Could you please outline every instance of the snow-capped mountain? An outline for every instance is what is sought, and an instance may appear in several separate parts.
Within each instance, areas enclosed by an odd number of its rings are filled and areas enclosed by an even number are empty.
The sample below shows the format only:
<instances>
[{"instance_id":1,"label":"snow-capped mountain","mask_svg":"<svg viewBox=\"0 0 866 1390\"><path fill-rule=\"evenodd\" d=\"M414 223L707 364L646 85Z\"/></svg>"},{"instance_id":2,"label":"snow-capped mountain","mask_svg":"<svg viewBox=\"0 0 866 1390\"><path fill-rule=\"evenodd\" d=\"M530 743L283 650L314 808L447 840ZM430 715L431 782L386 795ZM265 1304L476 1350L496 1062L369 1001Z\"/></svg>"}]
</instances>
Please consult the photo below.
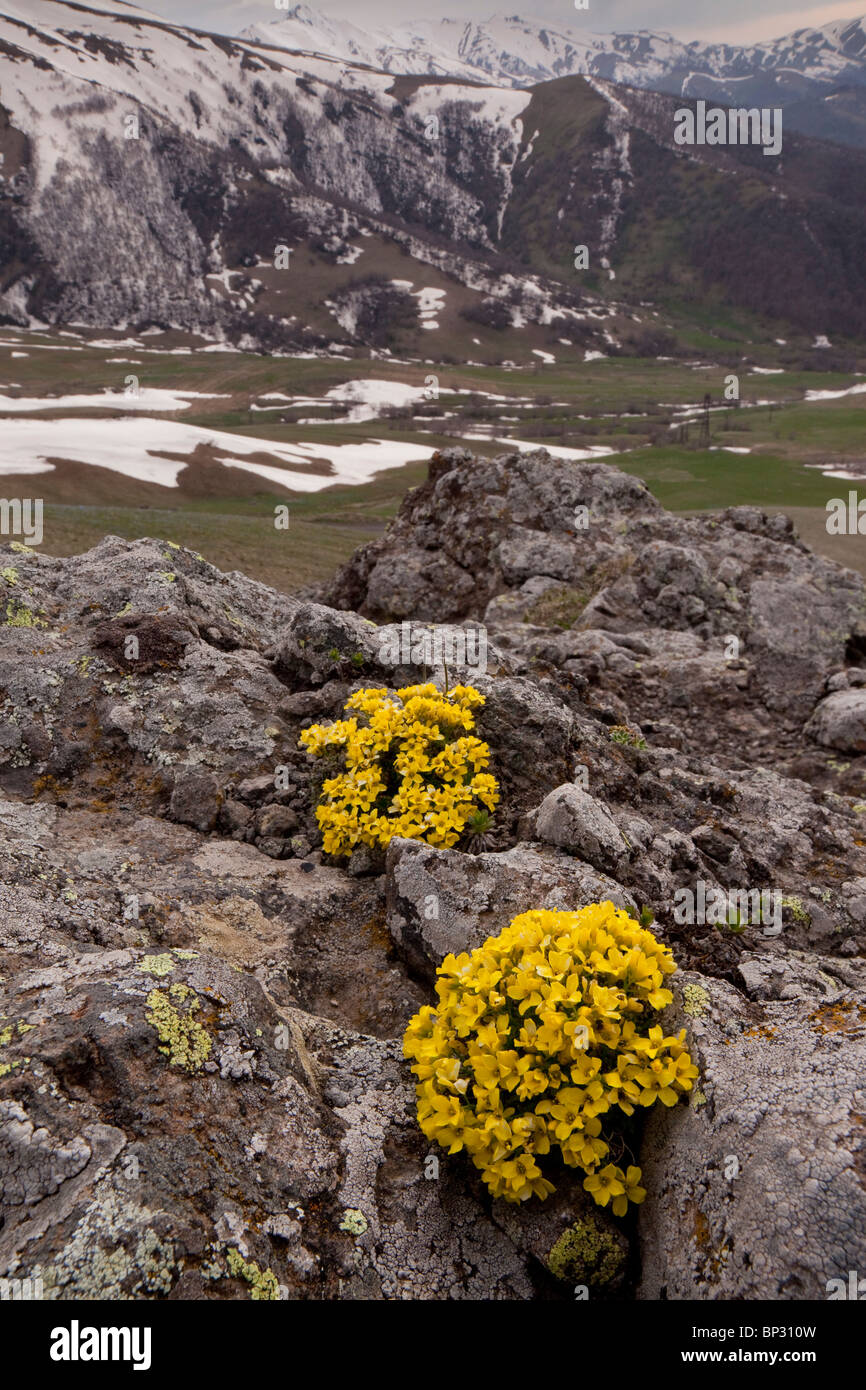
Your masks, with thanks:
<instances>
[{"instance_id":1,"label":"snow-capped mountain","mask_svg":"<svg viewBox=\"0 0 866 1390\"><path fill-rule=\"evenodd\" d=\"M819 29L802 29L780 39L747 47L713 43L683 42L667 34L643 31L614 34L587 33L582 29L556 29L514 16L500 16L478 23L454 19L415 22L383 32L336 20L304 4L296 4L284 17L248 28L242 36L264 43L347 58L395 73L433 73L483 77L498 83L524 86L566 75L593 75L639 87L656 87L662 82L676 82L679 92L686 94L690 74L729 80L787 69L817 82L866 84L866 18L833 22Z\"/></svg>"},{"instance_id":2,"label":"snow-capped mountain","mask_svg":"<svg viewBox=\"0 0 866 1390\"><path fill-rule=\"evenodd\" d=\"M479 49L473 46L473 75L395 75L350 59L280 48L183 27L116 0L0 0L0 322L78 324L120 328L173 327L263 348L383 346L402 337L415 353L440 323L431 306L443 304L454 354L485 336L489 354L509 358L508 333L556 331L592 351L617 345L608 324L618 314L631 326L635 301L709 299L798 324L811 333L866 335L866 155L786 135L783 159L767 160L759 149L683 148L674 142L675 111L684 98L569 74L533 87L480 80ZM576 250L586 247L589 270L577 275Z\"/></svg>"},{"instance_id":3,"label":"snow-capped mountain","mask_svg":"<svg viewBox=\"0 0 866 1390\"><path fill-rule=\"evenodd\" d=\"M582 28L555 28L516 16L496 17L480 23L454 19L415 22L383 32L333 19L305 4L297 4L281 18L247 28L243 36L263 44L347 58L394 74L438 74L522 87L568 75L594 76L631 86L736 105L742 102L790 106L789 125L804 132L853 144L866 144L866 18L837 21L816 29L807 27L779 39L750 46L682 41L667 34L644 31L597 35ZM835 109L825 104L847 88L856 92Z\"/></svg>"}]
</instances>

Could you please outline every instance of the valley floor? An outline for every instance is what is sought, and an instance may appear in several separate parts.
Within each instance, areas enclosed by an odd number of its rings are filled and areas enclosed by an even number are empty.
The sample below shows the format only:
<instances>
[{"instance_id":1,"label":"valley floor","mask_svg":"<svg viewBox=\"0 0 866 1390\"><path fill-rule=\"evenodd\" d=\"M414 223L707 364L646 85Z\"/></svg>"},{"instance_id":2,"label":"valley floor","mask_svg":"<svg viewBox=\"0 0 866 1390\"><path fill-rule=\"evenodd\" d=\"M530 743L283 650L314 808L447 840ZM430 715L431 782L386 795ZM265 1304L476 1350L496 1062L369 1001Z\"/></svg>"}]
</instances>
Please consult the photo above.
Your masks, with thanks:
<instances>
[{"instance_id":1,"label":"valley floor","mask_svg":"<svg viewBox=\"0 0 866 1390\"><path fill-rule=\"evenodd\" d=\"M851 357L852 371L821 371L793 365L786 349L740 344L741 365L732 367L734 340L718 339L716 361L703 345L694 358L585 357L569 344L543 361L490 365L395 359L390 354L274 357L216 348L181 334L99 335L82 331L29 332L5 328L0 333L0 486L5 497L38 495L44 503L45 553L81 553L108 533L131 539L147 533L193 547L222 569L238 569L287 592L325 579L362 543L383 529L408 489L422 482L433 450L464 442L481 456L542 446L565 458L609 457L620 468L642 478L665 506L682 514L748 503L789 514L813 549L866 573L866 547L861 536L827 534L827 503L854 490L866 469L866 361ZM724 398L732 373L738 378L739 402ZM287 506L288 527L275 527L275 509Z\"/></svg>"}]
</instances>

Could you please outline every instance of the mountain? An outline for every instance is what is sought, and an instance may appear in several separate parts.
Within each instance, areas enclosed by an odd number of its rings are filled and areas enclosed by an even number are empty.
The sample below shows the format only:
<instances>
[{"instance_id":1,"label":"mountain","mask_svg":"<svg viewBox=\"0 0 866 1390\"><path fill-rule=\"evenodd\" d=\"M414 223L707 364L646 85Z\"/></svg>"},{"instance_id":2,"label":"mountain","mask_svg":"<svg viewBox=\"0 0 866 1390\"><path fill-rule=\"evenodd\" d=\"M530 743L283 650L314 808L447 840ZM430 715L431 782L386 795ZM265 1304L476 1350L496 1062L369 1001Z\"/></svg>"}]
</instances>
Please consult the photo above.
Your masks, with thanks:
<instances>
[{"instance_id":1,"label":"mountain","mask_svg":"<svg viewBox=\"0 0 866 1390\"><path fill-rule=\"evenodd\" d=\"M856 145L866 144L866 18L836 21L820 28L805 28L779 39L750 46L681 41L668 34L643 31L608 34L587 33L582 29L558 29L513 15L477 22L449 19L414 22L385 32L336 21L304 4L297 4L283 17L245 29L243 36L270 45L347 58L393 73L451 75L522 87L568 75L594 76L624 84L693 98L706 97L723 104L782 105L791 129Z\"/></svg>"},{"instance_id":2,"label":"mountain","mask_svg":"<svg viewBox=\"0 0 866 1390\"><path fill-rule=\"evenodd\" d=\"M171 24L121 2L87 8L62 0L0 7L0 313L12 324L82 324L119 328L172 327L265 350L323 349L334 343L421 355L465 359L470 338L481 360L501 360L564 336L591 351L620 351L659 332L640 302L737 306L814 334L866 335L866 154L786 134L783 157L772 160L755 147L680 147L672 138L681 98L569 75L525 89L436 76L393 76L338 58L287 52ZM576 246L588 247L589 270L575 270Z\"/></svg>"}]
</instances>

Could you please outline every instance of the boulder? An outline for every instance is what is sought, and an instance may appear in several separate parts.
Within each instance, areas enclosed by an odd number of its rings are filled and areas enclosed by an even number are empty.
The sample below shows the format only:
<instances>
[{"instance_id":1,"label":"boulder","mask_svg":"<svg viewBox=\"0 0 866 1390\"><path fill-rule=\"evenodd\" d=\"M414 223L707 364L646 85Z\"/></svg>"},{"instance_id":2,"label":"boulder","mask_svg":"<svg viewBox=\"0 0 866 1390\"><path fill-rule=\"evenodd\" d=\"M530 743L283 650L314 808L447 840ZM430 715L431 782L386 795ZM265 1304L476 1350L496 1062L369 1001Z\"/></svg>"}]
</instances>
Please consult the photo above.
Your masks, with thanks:
<instances>
[{"instance_id":1,"label":"boulder","mask_svg":"<svg viewBox=\"0 0 866 1390\"><path fill-rule=\"evenodd\" d=\"M866 975L861 964L819 961L803 980L803 961L778 957L776 999L766 999L769 971L754 972L755 1003L725 981L688 973L676 978L676 1000L662 1021L668 1030L687 1026L692 1054L701 1073L688 1106L650 1110L640 1154L647 1197L639 1215L642 1266L637 1297L652 1300L826 1300L834 1278L848 1282L848 1271L866 1269L866 1189L863 1182L864 1071L866 1064Z\"/></svg>"},{"instance_id":2,"label":"boulder","mask_svg":"<svg viewBox=\"0 0 866 1390\"><path fill-rule=\"evenodd\" d=\"M535 818L536 834L540 840L565 850L599 869L615 871L627 854L627 844L618 826L603 803L575 784L564 784L548 794L537 811Z\"/></svg>"},{"instance_id":3,"label":"boulder","mask_svg":"<svg viewBox=\"0 0 866 1390\"><path fill-rule=\"evenodd\" d=\"M516 915L531 909L574 910L591 902L611 900L618 906L636 908L630 893L614 880L584 864L539 845L521 845L503 853L464 854L453 850L442 850L416 841L393 839L386 856L386 923L402 958L419 977L432 981L436 967L447 954L471 950L501 931Z\"/></svg>"},{"instance_id":4,"label":"boulder","mask_svg":"<svg viewBox=\"0 0 866 1390\"><path fill-rule=\"evenodd\" d=\"M805 735L821 745L854 755L866 753L866 688L861 687L836 691L820 701L805 728Z\"/></svg>"}]
</instances>

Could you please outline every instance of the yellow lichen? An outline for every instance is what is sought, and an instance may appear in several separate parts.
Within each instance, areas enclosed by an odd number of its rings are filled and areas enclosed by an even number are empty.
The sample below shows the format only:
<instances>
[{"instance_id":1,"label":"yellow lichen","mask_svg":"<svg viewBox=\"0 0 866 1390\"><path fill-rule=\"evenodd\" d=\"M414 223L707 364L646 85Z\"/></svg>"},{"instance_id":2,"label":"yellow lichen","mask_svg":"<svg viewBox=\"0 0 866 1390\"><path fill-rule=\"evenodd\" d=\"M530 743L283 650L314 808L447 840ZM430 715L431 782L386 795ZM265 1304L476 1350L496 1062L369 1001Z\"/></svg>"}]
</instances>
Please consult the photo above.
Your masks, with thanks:
<instances>
[{"instance_id":1,"label":"yellow lichen","mask_svg":"<svg viewBox=\"0 0 866 1390\"><path fill-rule=\"evenodd\" d=\"M363 1212L354 1208L349 1208L344 1211L343 1218L339 1224L339 1229L355 1236L363 1235L368 1229L368 1221Z\"/></svg>"},{"instance_id":2,"label":"yellow lichen","mask_svg":"<svg viewBox=\"0 0 866 1390\"><path fill-rule=\"evenodd\" d=\"M162 1046L158 1049L173 1065L193 1073L198 1072L209 1058L213 1044L205 1028L191 1016L201 1008L201 1002L189 986L176 983L167 990L153 989L147 999L147 1020L155 1030ZM185 1012L173 1005L172 999L185 1006Z\"/></svg>"},{"instance_id":3,"label":"yellow lichen","mask_svg":"<svg viewBox=\"0 0 866 1390\"><path fill-rule=\"evenodd\" d=\"M236 1248L231 1247L227 1250L226 1259L231 1277L243 1279L250 1287L250 1296L253 1301L268 1301L279 1300L280 1295L278 1282L273 1272L269 1269L262 1271L257 1262L245 1260Z\"/></svg>"},{"instance_id":4,"label":"yellow lichen","mask_svg":"<svg viewBox=\"0 0 866 1390\"><path fill-rule=\"evenodd\" d=\"M843 999L831 1004L824 1004L815 1009L809 1017L813 1030L820 1034L837 1033L859 1033L866 1025L866 1007L851 1000Z\"/></svg>"},{"instance_id":5,"label":"yellow lichen","mask_svg":"<svg viewBox=\"0 0 866 1390\"><path fill-rule=\"evenodd\" d=\"M142 958L138 967L141 971L160 977L166 976L174 970L175 964L169 952L158 955L148 955Z\"/></svg>"},{"instance_id":6,"label":"yellow lichen","mask_svg":"<svg viewBox=\"0 0 866 1390\"><path fill-rule=\"evenodd\" d=\"M704 1015L709 1004L709 995L706 989L694 983L687 983L682 987L683 1010L688 1016L698 1018Z\"/></svg>"},{"instance_id":7,"label":"yellow lichen","mask_svg":"<svg viewBox=\"0 0 866 1390\"><path fill-rule=\"evenodd\" d=\"M547 1262L550 1270L559 1279L601 1287L611 1282L621 1270L624 1262L623 1250L614 1232L601 1226L594 1216L588 1215L564 1231L549 1253Z\"/></svg>"}]
</instances>

